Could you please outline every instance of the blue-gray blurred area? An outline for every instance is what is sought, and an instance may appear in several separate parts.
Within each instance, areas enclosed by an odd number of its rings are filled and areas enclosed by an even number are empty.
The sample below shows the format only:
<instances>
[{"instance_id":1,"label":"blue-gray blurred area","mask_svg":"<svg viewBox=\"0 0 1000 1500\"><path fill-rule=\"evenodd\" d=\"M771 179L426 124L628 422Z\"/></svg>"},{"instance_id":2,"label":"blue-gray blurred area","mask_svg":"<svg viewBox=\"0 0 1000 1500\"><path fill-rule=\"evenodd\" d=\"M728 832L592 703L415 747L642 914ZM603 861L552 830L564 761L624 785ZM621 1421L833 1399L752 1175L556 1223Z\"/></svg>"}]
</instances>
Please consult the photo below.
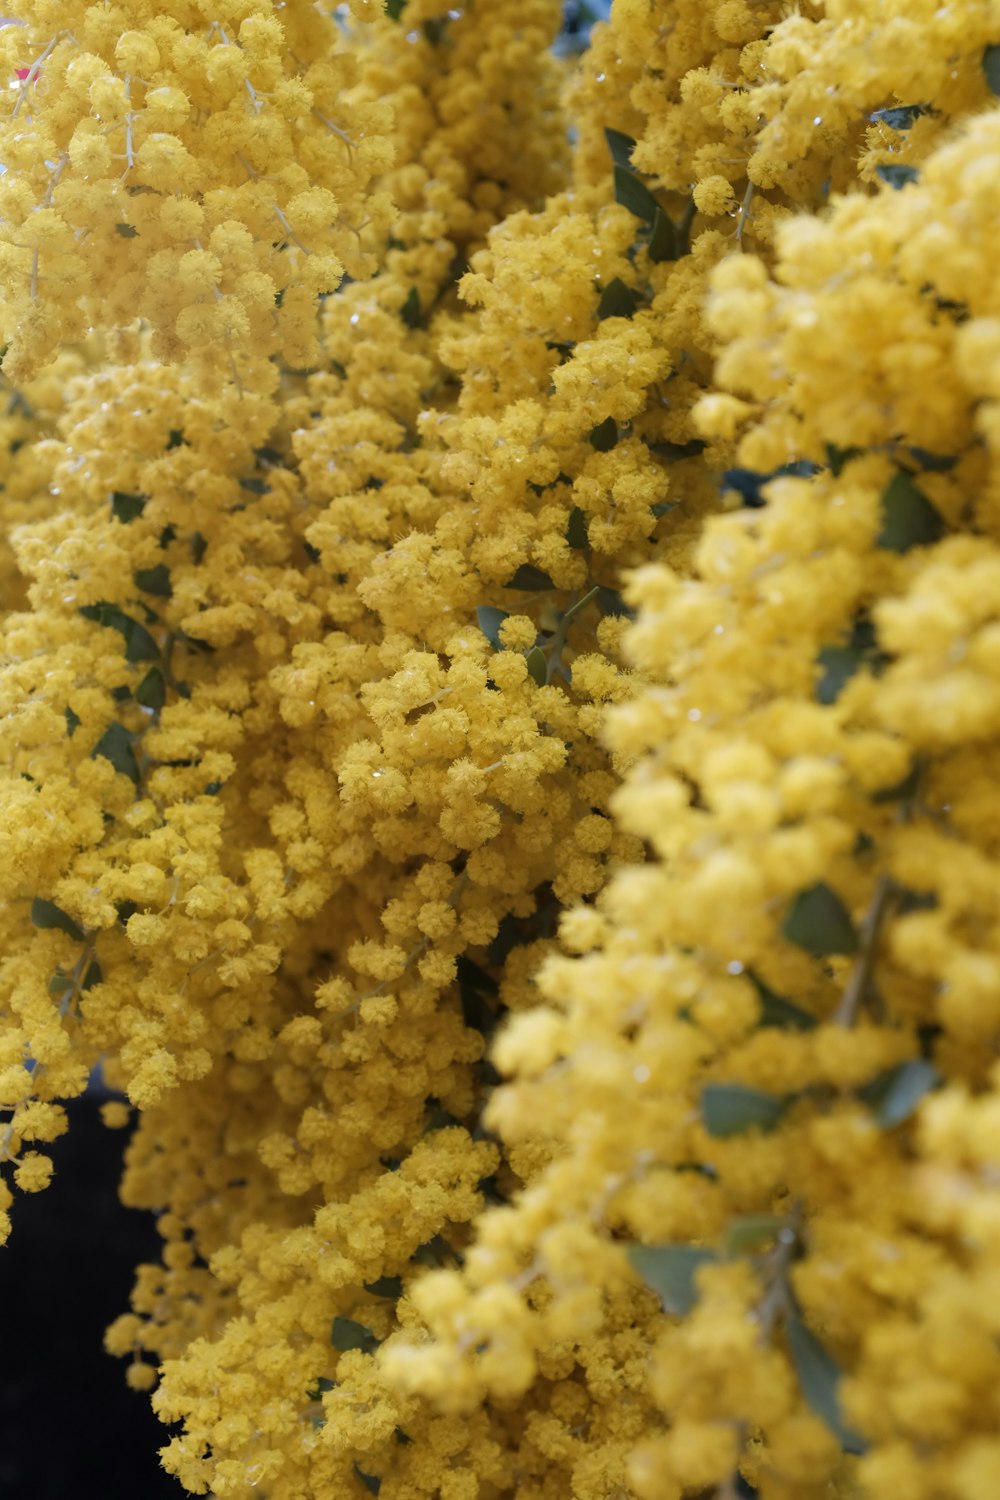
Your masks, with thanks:
<instances>
[{"instance_id":1,"label":"blue-gray blurred area","mask_svg":"<svg viewBox=\"0 0 1000 1500\"><path fill-rule=\"evenodd\" d=\"M568 56L584 51L588 44L590 31L595 22L607 20L611 10L611 0L565 0L563 7L563 27L553 49L558 55Z\"/></svg>"},{"instance_id":2,"label":"blue-gray blurred area","mask_svg":"<svg viewBox=\"0 0 1000 1500\"><path fill-rule=\"evenodd\" d=\"M95 1089L69 1106L70 1132L49 1146L56 1170L51 1186L39 1194L14 1196L12 1237L0 1251L0 1500L183 1500L184 1489L160 1469L157 1451L170 1435L150 1411L148 1393L133 1392L125 1385L123 1362L103 1352L103 1331L116 1316L127 1309L135 1265L159 1258L161 1243L151 1215L123 1208L116 1196L127 1132L106 1130L99 1116L101 1093Z\"/></svg>"}]
</instances>

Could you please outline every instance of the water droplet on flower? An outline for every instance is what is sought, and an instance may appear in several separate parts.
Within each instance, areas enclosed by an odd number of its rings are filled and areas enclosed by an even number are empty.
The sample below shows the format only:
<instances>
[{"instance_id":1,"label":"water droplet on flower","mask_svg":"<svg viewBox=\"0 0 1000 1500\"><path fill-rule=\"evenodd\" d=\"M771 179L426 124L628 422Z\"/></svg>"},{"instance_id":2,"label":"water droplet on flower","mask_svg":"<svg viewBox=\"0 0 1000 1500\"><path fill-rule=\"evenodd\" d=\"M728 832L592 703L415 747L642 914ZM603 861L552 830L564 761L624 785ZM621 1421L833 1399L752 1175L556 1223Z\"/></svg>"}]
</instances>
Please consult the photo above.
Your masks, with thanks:
<instances>
[{"instance_id":1,"label":"water droplet on flower","mask_svg":"<svg viewBox=\"0 0 1000 1500\"><path fill-rule=\"evenodd\" d=\"M651 1075L649 1067L645 1065L638 1065L633 1071L633 1076L636 1082L640 1083L644 1083L648 1081Z\"/></svg>"},{"instance_id":2,"label":"water droplet on flower","mask_svg":"<svg viewBox=\"0 0 1000 1500\"><path fill-rule=\"evenodd\" d=\"M695 722L699 721L702 715L700 710L696 708L692 708L688 712L687 716L690 721Z\"/></svg>"},{"instance_id":3,"label":"water droplet on flower","mask_svg":"<svg viewBox=\"0 0 1000 1500\"><path fill-rule=\"evenodd\" d=\"M734 976L744 973L744 966L742 962L733 960L727 964L727 972Z\"/></svg>"}]
</instances>

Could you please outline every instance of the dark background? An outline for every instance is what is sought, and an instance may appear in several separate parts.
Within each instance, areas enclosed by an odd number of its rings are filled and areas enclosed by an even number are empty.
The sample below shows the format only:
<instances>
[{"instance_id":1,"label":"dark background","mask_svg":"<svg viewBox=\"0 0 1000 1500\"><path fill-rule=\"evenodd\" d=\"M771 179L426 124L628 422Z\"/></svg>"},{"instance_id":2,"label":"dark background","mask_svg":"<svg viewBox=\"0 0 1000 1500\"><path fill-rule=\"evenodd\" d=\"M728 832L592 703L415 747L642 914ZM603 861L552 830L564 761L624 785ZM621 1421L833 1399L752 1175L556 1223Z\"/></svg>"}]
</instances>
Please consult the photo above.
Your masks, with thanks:
<instances>
[{"instance_id":1,"label":"dark background","mask_svg":"<svg viewBox=\"0 0 1000 1500\"><path fill-rule=\"evenodd\" d=\"M124 1383L125 1362L103 1352L103 1331L116 1316L127 1310L134 1267L142 1260L158 1260L161 1243L152 1216L122 1207L116 1193L128 1131L106 1129L99 1118L100 1097L89 1094L68 1105L70 1131L45 1149L54 1158L55 1174L50 1186L38 1194L14 1194L12 1236L0 1252L0 1500L183 1500L186 1491L160 1468L157 1451L171 1436L149 1409L149 1393L132 1392Z\"/></svg>"}]
</instances>

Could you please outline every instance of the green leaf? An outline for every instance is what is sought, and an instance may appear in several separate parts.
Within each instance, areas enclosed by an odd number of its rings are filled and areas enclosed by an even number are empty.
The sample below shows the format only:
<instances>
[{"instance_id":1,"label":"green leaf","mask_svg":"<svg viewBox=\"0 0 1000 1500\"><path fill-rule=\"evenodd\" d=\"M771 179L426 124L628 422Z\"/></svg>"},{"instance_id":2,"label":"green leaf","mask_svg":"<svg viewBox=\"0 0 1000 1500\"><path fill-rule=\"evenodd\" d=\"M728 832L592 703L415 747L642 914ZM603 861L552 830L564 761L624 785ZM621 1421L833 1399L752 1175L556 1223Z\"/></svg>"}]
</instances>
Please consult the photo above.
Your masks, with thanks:
<instances>
[{"instance_id":1,"label":"green leaf","mask_svg":"<svg viewBox=\"0 0 1000 1500\"><path fill-rule=\"evenodd\" d=\"M883 164L876 167L876 176L897 191L919 180L919 172L917 168L911 165L899 163Z\"/></svg>"},{"instance_id":2,"label":"green leaf","mask_svg":"<svg viewBox=\"0 0 1000 1500\"><path fill-rule=\"evenodd\" d=\"M422 28L427 41L433 46L438 46L447 34L448 16L432 17L425 21Z\"/></svg>"},{"instance_id":3,"label":"green leaf","mask_svg":"<svg viewBox=\"0 0 1000 1500\"><path fill-rule=\"evenodd\" d=\"M786 1316L785 1330L791 1356L805 1400L816 1415L820 1417L840 1441L847 1453L859 1454L865 1451L865 1444L861 1438L847 1427L842 1414L839 1397L841 1371L834 1360L812 1332L807 1327L797 1312L793 1311Z\"/></svg>"},{"instance_id":4,"label":"green leaf","mask_svg":"<svg viewBox=\"0 0 1000 1500\"><path fill-rule=\"evenodd\" d=\"M678 506L678 502L658 502L650 507L652 515L658 519L672 512Z\"/></svg>"},{"instance_id":5,"label":"green leaf","mask_svg":"<svg viewBox=\"0 0 1000 1500\"><path fill-rule=\"evenodd\" d=\"M713 1250L685 1245L668 1245L652 1247L634 1245L629 1248L628 1255L632 1266L650 1288L658 1294L666 1311L677 1316L686 1315L695 1305L698 1295L694 1280L695 1274L702 1265L717 1262L719 1257Z\"/></svg>"},{"instance_id":6,"label":"green leaf","mask_svg":"<svg viewBox=\"0 0 1000 1500\"><path fill-rule=\"evenodd\" d=\"M381 1486L381 1480L378 1476L371 1475L361 1470L360 1466L355 1461L354 1468L354 1473L368 1491L374 1495L378 1496ZM431 23L425 23L426 26Z\"/></svg>"},{"instance_id":7,"label":"green leaf","mask_svg":"<svg viewBox=\"0 0 1000 1500\"><path fill-rule=\"evenodd\" d=\"M869 115L869 120L874 123L880 123L898 132L904 132L910 129L918 117L930 113L929 106L922 104L890 107L878 110Z\"/></svg>"},{"instance_id":8,"label":"green leaf","mask_svg":"<svg viewBox=\"0 0 1000 1500\"><path fill-rule=\"evenodd\" d=\"M142 514L147 502L147 496L130 494L125 492L114 491L112 495L111 509L113 517L123 524L127 524L131 522Z\"/></svg>"},{"instance_id":9,"label":"green leaf","mask_svg":"<svg viewBox=\"0 0 1000 1500\"><path fill-rule=\"evenodd\" d=\"M991 91L996 95L1000 96L1000 43L987 46L984 50L982 58L982 67L985 80Z\"/></svg>"},{"instance_id":10,"label":"green leaf","mask_svg":"<svg viewBox=\"0 0 1000 1500\"><path fill-rule=\"evenodd\" d=\"M958 455L940 454L917 446L909 445L905 451L923 470L940 473L948 472L954 468L958 461ZM965 305L953 302L948 303L938 299L938 307L967 312Z\"/></svg>"},{"instance_id":11,"label":"green leaf","mask_svg":"<svg viewBox=\"0 0 1000 1500\"><path fill-rule=\"evenodd\" d=\"M771 1243L786 1225L785 1218L772 1214L760 1213L741 1216L731 1220L727 1229L723 1245L724 1253L730 1257Z\"/></svg>"},{"instance_id":12,"label":"green leaf","mask_svg":"<svg viewBox=\"0 0 1000 1500\"><path fill-rule=\"evenodd\" d=\"M399 19L405 7L407 0L386 0L386 15L391 19L395 21Z\"/></svg>"},{"instance_id":13,"label":"green leaf","mask_svg":"<svg viewBox=\"0 0 1000 1500\"><path fill-rule=\"evenodd\" d=\"M504 587L528 592L552 590L555 586L552 579L547 573L531 564L522 564Z\"/></svg>"},{"instance_id":14,"label":"green leaf","mask_svg":"<svg viewBox=\"0 0 1000 1500\"><path fill-rule=\"evenodd\" d=\"M619 277L612 279L602 291L597 308L597 319L602 320L612 317L632 318L638 304L638 297Z\"/></svg>"},{"instance_id":15,"label":"green leaf","mask_svg":"<svg viewBox=\"0 0 1000 1500\"><path fill-rule=\"evenodd\" d=\"M81 986L82 990L87 991L103 981L103 973L99 963L95 960L88 967Z\"/></svg>"},{"instance_id":16,"label":"green leaf","mask_svg":"<svg viewBox=\"0 0 1000 1500\"><path fill-rule=\"evenodd\" d=\"M322 1399L322 1395L331 1390L336 1388L336 1382L325 1377L318 1377L316 1385L307 1392L306 1399L312 1402L318 1402Z\"/></svg>"},{"instance_id":17,"label":"green leaf","mask_svg":"<svg viewBox=\"0 0 1000 1500\"><path fill-rule=\"evenodd\" d=\"M789 941L817 956L848 955L857 951L858 943L857 936L850 914L837 894L826 883L820 883L796 895L781 930Z\"/></svg>"},{"instance_id":18,"label":"green leaf","mask_svg":"<svg viewBox=\"0 0 1000 1500\"><path fill-rule=\"evenodd\" d=\"M163 708L165 701L166 686L164 678L160 668L153 666L136 689L135 694L136 701L141 705L147 708L158 711Z\"/></svg>"},{"instance_id":19,"label":"green leaf","mask_svg":"<svg viewBox=\"0 0 1000 1500\"><path fill-rule=\"evenodd\" d=\"M168 436L167 451L171 451L181 446L191 446L185 437L182 429L171 429Z\"/></svg>"},{"instance_id":20,"label":"green leaf","mask_svg":"<svg viewBox=\"0 0 1000 1500\"><path fill-rule=\"evenodd\" d=\"M652 231L648 246L649 259L655 263L660 263L677 260L679 249L676 228L672 220L658 205L653 221Z\"/></svg>"},{"instance_id":21,"label":"green leaf","mask_svg":"<svg viewBox=\"0 0 1000 1500\"><path fill-rule=\"evenodd\" d=\"M426 1267L436 1269L446 1265L452 1265L457 1260L461 1265L461 1258L449 1243L438 1233L415 1250L411 1260Z\"/></svg>"},{"instance_id":22,"label":"green leaf","mask_svg":"<svg viewBox=\"0 0 1000 1500\"><path fill-rule=\"evenodd\" d=\"M900 471L893 478L882 495L883 529L878 538L878 546L899 553L905 553L917 546L929 545L939 540L945 530L944 520L933 504L907 473Z\"/></svg>"},{"instance_id":23,"label":"green leaf","mask_svg":"<svg viewBox=\"0 0 1000 1500\"><path fill-rule=\"evenodd\" d=\"M497 1025L497 1014L490 1002L498 993L497 983L486 971L465 955L460 955L456 962L456 974L464 1024L469 1029L480 1031L485 1036L490 1035Z\"/></svg>"},{"instance_id":24,"label":"green leaf","mask_svg":"<svg viewBox=\"0 0 1000 1500\"><path fill-rule=\"evenodd\" d=\"M604 133L615 166L620 166L627 169L630 165L631 153L637 143L633 138L622 132L606 127Z\"/></svg>"},{"instance_id":25,"label":"green leaf","mask_svg":"<svg viewBox=\"0 0 1000 1500\"><path fill-rule=\"evenodd\" d=\"M116 232L123 238L129 239L137 237L138 232L135 227L124 222L116 223Z\"/></svg>"},{"instance_id":26,"label":"green leaf","mask_svg":"<svg viewBox=\"0 0 1000 1500\"><path fill-rule=\"evenodd\" d=\"M119 723L112 723L100 738L91 753L91 758L103 757L108 759L117 771L128 776L137 786L141 779L132 744L132 737Z\"/></svg>"},{"instance_id":27,"label":"green leaf","mask_svg":"<svg viewBox=\"0 0 1000 1500\"><path fill-rule=\"evenodd\" d=\"M75 982L71 975L58 971L49 981L47 986L48 992L54 999L66 994L75 988Z\"/></svg>"},{"instance_id":28,"label":"green leaf","mask_svg":"<svg viewBox=\"0 0 1000 1500\"><path fill-rule=\"evenodd\" d=\"M67 706L65 710L65 716L67 727L67 733L68 737L72 737L75 731L79 726L82 721L72 708Z\"/></svg>"},{"instance_id":29,"label":"green leaf","mask_svg":"<svg viewBox=\"0 0 1000 1500\"><path fill-rule=\"evenodd\" d=\"M400 1276L383 1276L370 1283L365 1283L365 1290L374 1295L385 1298L396 1300L402 1296L403 1284Z\"/></svg>"},{"instance_id":30,"label":"green leaf","mask_svg":"<svg viewBox=\"0 0 1000 1500\"><path fill-rule=\"evenodd\" d=\"M169 567L161 563L153 567L136 571L133 576L137 587L146 592L162 597L171 597L172 589Z\"/></svg>"},{"instance_id":31,"label":"green leaf","mask_svg":"<svg viewBox=\"0 0 1000 1500\"><path fill-rule=\"evenodd\" d=\"M34 898L31 907L31 922L37 927L44 930L55 929L61 930L76 941L85 941L85 932L75 920L53 902L44 898Z\"/></svg>"},{"instance_id":32,"label":"green leaf","mask_svg":"<svg viewBox=\"0 0 1000 1500\"><path fill-rule=\"evenodd\" d=\"M649 451L666 462L676 462L700 455L705 449L706 444L700 439L693 439L683 443L679 443L668 441L654 442L646 441Z\"/></svg>"},{"instance_id":33,"label":"green leaf","mask_svg":"<svg viewBox=\"0 0 1000 1500\"><path fill-rule=\"evenodd\" d=\"M400 310L400 315L404 323L411 329L420 328L422 319L422 312L420 295L416 286L411 286Z\"/></svg>"},{"instance_id":34,"label":"green leaf","mask_svg":"<svg viewBox=\"0 0 1000 1500\"><path fill-rule=\"evenodd\" d=\"M239 487L245 491L258 496L263 496L272 492L272 487L265 479L254 476L239 479Z\"/></svg>"},{"instance_id":35,"label":"green leaf","mask_svg":"<svg viewBox=\"0 0 1000 1500\"><path fill-rule=\"evenodd\" d=\"M888 1130L902 1123L912 1115L923 1096L938 1086L943 1080L933 1063L923 1059L913 1059L888 1070L859 1091L859 1095L871 1110L878 1124Z\"/></svg>"},{"instance_id":36,"label":"green leaf","mask_svg":"<svg viewBox=\"0 0 1000 1500\"><path fill-rule=\"evenodd\" d=\"M614 182L615 200L644 222L650 224L654 223L659 207L657 200L633 170L628 167L617 163L614 167Z\"/></svg>"},{"instance_id":37,"label":"green leaf","mask_svg":"<svg viewBox=\"0 0 1000 1500\"><path fill-rule=\"evenodd\" d=\"M548 676L548 666L547 659L542 649L535 645L527 654L526 661L529 674L535 683L541 688L547 684Z\"/></svg>"},{"instance_id":38,"label":"green leaf","mask_svg":"<svg viewBox=\"0 0 1000 1500\"><path fill-rule=\"evenodd\" d=\"M599 452L607 452L612 450L618 442L618 425L614 418L609 416L591 430L589 437L590 444Z\"/></svg>"},{"instance_id":39,"label":"green leaf","mask_svg":"<svg viewBox=\"0 0 1000 1500\"><path fill-rule=\"evenodd\" d=\"M334 1348L341 1352L356 1350L371 1354L379 1347L380 1340L364 1325L352 1319L338 1316L333 1319L331 1327L331 1342Z\"/></svg>"},{"instance_id":40,"label":"green leaf","mask_svg":"<svg viewBox=\"0 0 1000 1500\"><path fill-rule=\"evenodd\" d=\"M603 614L614 617L635 618L635 612L624 601L621 594L617 590L601 585L597 590L597 603Z\"/></svg>"},{"instance_id":41,"label":"green leaf","mask_svg":"<svg viewBox=\"0 0 1000 1500\"><path fill-rule=\"evenodd\" d=\"M816 689L817 700L825 706L835 702L846 684L864 664L863 652L853 645L835 645L822 648L818 654L817 661L822 670Z\"/></svg>"},{"instance_id":42,"label":"green leaf","mask_svg":"<svg viewBox=\"0 0 1000 1500\"><path fill-rule=\"evenodd\" d=\"M476 610L477 623L480 629L496 650L501 648L501 643L499 634L500 626L508 617L508 612L493 606L479 606Z\"/></svg>"},{"instance_id":43,"label":"green leaf","mask_svg":"<svg viewBox=\"0 0 1000 1500\"><path fill-rule=\"evenodd\" d=\"M579 506L574 506L569 515L566 533L566 539L570 547L576 550L586 550L589 544L586 521L583 511Z\"/></svg>"},{"instance_id":44,"label":"green leaf","mask_svg":"<svg viewBox=\"0 0 1000 1500\"><path fill-rule=\"evenodd\" d=\"M789 1101L740 1085L707 1084L702 1092L701 1101L702 1117L708 1133L717 1138L725 1138L755 1127L768 1130L775 1126L787 1108Z\"/></svg>"},{"instance_id":45,"label":"green leaf","mask_svg":"<svg viewBox=\"0 0 1000 1500\"><path fill-rule=\"evenodd\" d=\"M83 616L106 627L118 630L124 637L126 644L126 661L157 660L160 654L156 641L146 628L115 606L105 601L94 605L81 607L79 611Z\"/></svg>"},{"instance_id":46,"label":"green leaf","mask_svg":"<svg viewBox=\"0 0 1000 1500\"><path fill-rule=\"evenodd\" d=\"M816 1017L775 993L751 972L748 976L757 988L760 999L760 1025L791 1030L811 1030L817 1025Z\"/></svg>"},{"instance_id":47,"label":"green leaf","mask_svg":"<svg viewBox=\"0 0 1000 1500\"><path fill-rule=\"evenodd\" d=\"M849 462L862 454L863 450L857 447L841 447L827 442L826 447L827 462L833 476L838 477Z\"/></svg>"}]
</instances>

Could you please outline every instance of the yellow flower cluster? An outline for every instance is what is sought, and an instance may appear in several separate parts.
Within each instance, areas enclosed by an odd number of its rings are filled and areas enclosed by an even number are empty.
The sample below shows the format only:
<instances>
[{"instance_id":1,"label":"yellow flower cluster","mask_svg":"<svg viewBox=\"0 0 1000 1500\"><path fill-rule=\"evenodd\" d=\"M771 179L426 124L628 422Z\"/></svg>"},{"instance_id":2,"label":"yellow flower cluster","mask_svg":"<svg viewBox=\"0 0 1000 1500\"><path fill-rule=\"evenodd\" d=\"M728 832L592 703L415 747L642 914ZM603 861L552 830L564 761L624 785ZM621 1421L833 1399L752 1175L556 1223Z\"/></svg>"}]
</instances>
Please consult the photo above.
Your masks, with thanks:
<instances>
[{"instance_id":1,"label":"yellow flower cluster","mask_svg":"<svg viewBox=\"0 0 1000 1500\"><path fill-rule=\"evenodd\" d=\"M795 218L778 233L776 271L744 256L717 268L706 318L721 343L720 392L701 401L694 418L705 438L729 437L729 398L741 401L747 426L730 479L751 504L706 522L689 577L658 564L635 571L626 594L639 613L626 648L646 687L609 715L609 744L630 770L610 805L622 828L646 839L654 858L615 875L597 902L565 916L560 933L572 956L549 958L538 981L546 1003L508 1024L492 1055L512 1080L495 1094L485 1117L507 1145L534 1151L544 1164L513 1210L487 1210L461 1276L432 1277L413 1292L437 1342L394 1341L383 1360L393 1379L462 1407L537 1389L554 1346L578 1353L622 1329L621 1295L636 1271L675 1319L637 1303L629 1326L652 1351L651 1395L663 1414L629 1456L630 1483L639 1496L733 1495L748 1481L767 1500L837 1493L973 1500L997 1475L996 1158L1000 826L991 770L1000 749L996 369L996 292L992 266L1000 110L976 116L928 158L916 185L839 199L828 218ZM493 1320L500 1282L506 1306L501 1328Z\"/></svg>"},{"instance_id":2,"label":"yellow flower cluster","mask_svg":"<svg viewBox=\"0 0 1000 1500\"><path fill-rule=\"evenodd\" d=\"M374 1493L386 1500L605 1500L611 1496L983 1500L997 1474L996 1041L1000 1015L995 757L1000 730L1000 417L993 254L999 212L1000 6L831 0L790 13L778 3L619 0L561 97L557 0L498 0L487 10L408 0L327 10L302 0L139 0L71 5L13 0L0 51L13 87L0 137L0 274L4 363L0 441L0 952L0 1210L49 1181L51 1143L96 1063L120 1092L104 1119L134 1126L122 1196L156 1212L165 1247L107 1340L175 1433L163 1460L190 1493L291 1500Z\"/></svg>"},{"instance_id":3,"label":"yellow flower cluster","mask_svg":"<svg viewBox=\"0 0 1000 1500\"><path fill-rule=\"evenodd\" d=\"M252 386L268 380L273 350L293 367L313 363L315 296L336 290L345 271L355 278L374 269L372 247L386 231L390 202L369 185L390 159L386 108L358 87L357 53L339 40L335 23L306 0L232 0L210 5L198 0L128 0L118 5L10 0L11 22L0 33L0 68L13 83L0 123L0 279L7 372L19 382L60 346L96 326L130 325L139 317L154 331L153 353L209 368L224 354L239 377Z\"/></svg>"}]
</instances>

